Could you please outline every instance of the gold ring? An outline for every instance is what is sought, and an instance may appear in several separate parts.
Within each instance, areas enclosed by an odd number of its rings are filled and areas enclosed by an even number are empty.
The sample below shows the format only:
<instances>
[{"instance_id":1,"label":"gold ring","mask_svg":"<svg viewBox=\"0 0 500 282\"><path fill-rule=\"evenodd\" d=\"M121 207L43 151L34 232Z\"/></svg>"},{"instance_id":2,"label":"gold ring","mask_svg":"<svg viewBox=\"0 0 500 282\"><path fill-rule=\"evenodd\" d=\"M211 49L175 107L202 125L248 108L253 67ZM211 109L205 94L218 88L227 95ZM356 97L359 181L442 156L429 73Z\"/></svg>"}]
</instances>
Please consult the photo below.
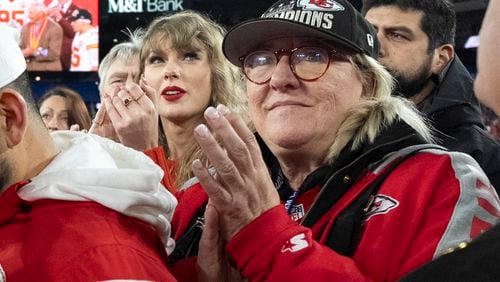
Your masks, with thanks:
<instances>
[{"instance_id":1,"label":"gold ring","mask_svg":"<svg viewBox=\"0 0 500 282\"><path fill-rule=\"evenodd\" d=\"M126 107L133 101L130 97L126 97L123 102L124 106Z\"/></svg>"},{"instance_id":2,"label":"gold ring","mask_svg":"<svg viewBox=\"0 0 500 282\"><path fill-rule=\"evenodd\" d=\"M137 101L143 97L143 96L147 94L143 91L142 91L140 95L136 98L133 100Z\"/></svg>"}]
</instances>

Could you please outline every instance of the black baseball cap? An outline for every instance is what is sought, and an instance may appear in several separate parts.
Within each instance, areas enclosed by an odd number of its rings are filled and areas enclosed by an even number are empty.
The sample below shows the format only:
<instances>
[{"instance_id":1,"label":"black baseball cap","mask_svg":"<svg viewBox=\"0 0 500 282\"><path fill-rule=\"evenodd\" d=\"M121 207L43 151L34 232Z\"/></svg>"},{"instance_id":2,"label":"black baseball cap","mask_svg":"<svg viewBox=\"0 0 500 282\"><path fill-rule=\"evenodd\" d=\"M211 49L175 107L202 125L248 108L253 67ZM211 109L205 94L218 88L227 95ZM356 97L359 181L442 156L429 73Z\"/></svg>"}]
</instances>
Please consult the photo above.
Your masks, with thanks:
<instances>
[{"instance_id":1,"label":"black baseball cap","mask_svg":"<svg viewBox=\"0 0 500 282\"><path fill-rule=\"evenodd\" d=\"M240 62L239 58L248 54L253 48L273 39L289 37L309 37L321 39L341 45L357 53L364 53L377 59L380 46L376 36L376 32L373 26L365 20L359 12L346 0L280 0L274 4L259 18L246 21L237 25L228 31L223 42L223 52L230 62L239 66Z\"/></svg>"},{"instance_id":2,"label":"black baseball cap","mask_svg":"<svg viewBox=\"0 0 500 282\"><path fill-rule=\"evenodd\" d=\"M92 16L88 10L82 9L75 9L69 18L70 21L81 20L89 20L91 23L92 21Z\"/></svg>"}]
</instances>

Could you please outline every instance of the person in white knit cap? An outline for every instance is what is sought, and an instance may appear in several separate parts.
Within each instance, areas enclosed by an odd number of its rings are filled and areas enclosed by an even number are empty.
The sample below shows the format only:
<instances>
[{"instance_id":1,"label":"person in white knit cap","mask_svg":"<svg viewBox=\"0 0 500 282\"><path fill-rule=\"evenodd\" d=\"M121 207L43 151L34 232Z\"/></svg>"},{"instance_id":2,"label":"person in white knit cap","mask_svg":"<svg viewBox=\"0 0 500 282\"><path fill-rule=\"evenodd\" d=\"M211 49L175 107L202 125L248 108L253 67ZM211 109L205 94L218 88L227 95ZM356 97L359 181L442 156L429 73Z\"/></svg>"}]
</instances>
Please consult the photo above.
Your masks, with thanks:
<instances>
[{"instance_id":1,"label":"person in white knit cap","mask_svg":"<svg viewBox=\"0 0 500 282\"><path fill-rule=\"evenodd\" d=\"M166 257L173 249L174 243L170 236L170 220L177 201L160 183L163 173L147 156L106 139L94 135L68 131L49 134L43 123L31 94L24 57L11 32L6 26L0 26L0 100L0 281L97 281L123 279L130 280L175 281L166 266Z\"/></svg>"}]
</instances>

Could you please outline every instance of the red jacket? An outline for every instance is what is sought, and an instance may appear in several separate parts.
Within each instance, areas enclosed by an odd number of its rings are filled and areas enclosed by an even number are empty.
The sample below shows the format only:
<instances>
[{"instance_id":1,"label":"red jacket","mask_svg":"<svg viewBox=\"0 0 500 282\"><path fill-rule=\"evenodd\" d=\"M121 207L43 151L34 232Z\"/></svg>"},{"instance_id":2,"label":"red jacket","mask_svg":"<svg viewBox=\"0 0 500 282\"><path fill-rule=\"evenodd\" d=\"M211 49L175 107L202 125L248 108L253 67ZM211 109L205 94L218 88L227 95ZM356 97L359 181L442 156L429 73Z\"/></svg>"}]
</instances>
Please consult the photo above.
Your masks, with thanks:
<instances>
[{"instance_id":1,"label":"red jacket","mask_svg":"<svg viewBox=\"0 0 500 282\"><path fill-rule=\"evenodd\" d=\"M298 218L306 227L291 219L282 205L276 206L253 221L228 242L227 251L245 277L253 281L393 281L463 241L469 241L491 226L499 218L500 202L488 180L473 159L461 153L451 153L438 150L427 150L409 158L396 167L381 184L364 210L364 220L353 252L350 256L341 255L325 243L336 234L329 234L342 213L372 184L377 181L386 167L394 159L389 159L371 170L364 170L353 184L348 182L349 173L337 175L323 187L323 192L319 194L319 188L300 195L296 204L305 206L306 218ZM188 223L198 208L206 203L207 197L198 184L179 195L179 202L172 222L174 238L178 239L188 227ZM172 271L179 281L194 281L196 273L194 269L195 257L176 262ZM329 193L340 193L343 185L349 187L344 195L314 221L307 221L314 208L328 201ZM336 185L335 178L341 179ZM312 200L316 201L311 209Z\"/></svg>"},{"instance_id":2,"label":"red jacket","mask_svg":"<svg viewBox=\"0 0 500 282\"><path fill-rule=\"evenodd\" d=\"M55 200L41 200L30 202L20 199L16 190L26 184L26 181L11 187L0 196L0 281L98 281L114 279L127 279L161 281L175 281L165 264L166 258L165 249L155 230L142 221L125 216L94 202L79 202Z\"/></svg>"},{"instance_id":3,"label":"red jacket","mask_svg":"<svg viewBox=\"0 0 500 282\"><path fill-rule=\"evenodd\" d=\"M147 150L142 152L146 155L156 163L160 167L161 167L164 173L161 184L166 187L168 191L174 194L178 191L175 186L175 178L177 166L177 162L173 160L170 160L166 158L165 152L162 146L158 146Z\"/></svg>"},{"instance_id":4,"label":"red jacket","mask_svg":"<svg viewBox=\"0 0 500 282\"><path fill-rule=\"evenodd\" d=\"M113 141L92 134L70 131L58 131L50 134L60 152L42 171L28 181L18 183L1 192L0 197L0 281L89 281L122 280L175 281L166 264L167 254L174 250L174 243L170 235L170 221L177 201L160 183L163 173L148 157Z\"/></svg>"}]
</instances>

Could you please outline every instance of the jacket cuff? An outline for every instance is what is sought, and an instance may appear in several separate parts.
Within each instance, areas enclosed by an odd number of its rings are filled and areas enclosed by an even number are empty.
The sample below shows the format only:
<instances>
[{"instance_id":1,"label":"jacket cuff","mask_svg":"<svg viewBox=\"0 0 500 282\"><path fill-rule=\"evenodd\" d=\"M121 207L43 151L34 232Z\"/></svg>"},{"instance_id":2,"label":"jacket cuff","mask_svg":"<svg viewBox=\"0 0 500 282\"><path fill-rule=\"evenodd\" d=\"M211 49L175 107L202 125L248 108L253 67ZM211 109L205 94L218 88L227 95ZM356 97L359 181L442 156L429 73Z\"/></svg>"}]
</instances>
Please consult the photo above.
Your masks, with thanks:
<instances>
[{"instance_id":1,"label":"jacket cuff","mask_svg":"<svg viewBox=\"0 0 500 282\"><path fill-rule=\"evenodd\" d=\"M293 221L287 213L283 205L281 204L270 209L262 214L238 232L228 243L226 247L227 252L237 265L238 269L243 270L257 254L271 246L275 245L277 241L281 242L284 234L281 234L292 225L299 225Z\"/></svg>"}]
</instances>

